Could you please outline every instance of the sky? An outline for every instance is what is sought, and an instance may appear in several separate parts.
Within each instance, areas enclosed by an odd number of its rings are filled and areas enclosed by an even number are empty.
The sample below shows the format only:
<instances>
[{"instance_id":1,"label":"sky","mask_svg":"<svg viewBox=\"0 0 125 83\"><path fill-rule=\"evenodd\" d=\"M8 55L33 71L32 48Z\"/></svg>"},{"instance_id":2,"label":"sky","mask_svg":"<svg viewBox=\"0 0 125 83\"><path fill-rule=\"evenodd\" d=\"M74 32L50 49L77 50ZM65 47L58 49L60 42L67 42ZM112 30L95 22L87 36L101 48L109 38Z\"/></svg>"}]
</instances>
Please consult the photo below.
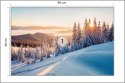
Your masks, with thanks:
<instances>
[{"instance_id":1,"label":"sky","mask_svg":"<svg viewBox=\"0 0 125 83\"><path fill-rule=\"evenodd\" d=\"M49 7L38 7L40 8L34 7L14 7L11 9L11 13L12 17L11 16L12 21L12 25L17 26L58 26L69 27L73 27L73 23L75 22L77 23L79 22L81 27L82 26L84 25L85 18L89 19L90 17L92 23L95 17L98 23L99 20L102 23L104 20L107 24L111 25L111 24L113 21L113 16L114 18L113 13L114 13L113 11L113 7L107 8L109 7L102 8L96 7L98 8L94 7L95 8L89 7L90 8L84 7L76 8L72 7L68 8L64 7L60 8L61 7L56 8L58 7L53 8Z\"/></svg>"}]
</instances>

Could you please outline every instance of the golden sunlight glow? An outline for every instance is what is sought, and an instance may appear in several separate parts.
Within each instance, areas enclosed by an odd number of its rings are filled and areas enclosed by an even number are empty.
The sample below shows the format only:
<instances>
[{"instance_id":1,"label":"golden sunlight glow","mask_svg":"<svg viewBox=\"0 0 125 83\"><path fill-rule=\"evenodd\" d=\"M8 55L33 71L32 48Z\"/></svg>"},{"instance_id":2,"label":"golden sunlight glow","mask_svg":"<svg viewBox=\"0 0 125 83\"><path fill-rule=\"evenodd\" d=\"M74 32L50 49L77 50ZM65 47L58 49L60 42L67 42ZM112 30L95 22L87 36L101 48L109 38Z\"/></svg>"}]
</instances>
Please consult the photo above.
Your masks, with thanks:
<instances>
[{"instance_id":1,"label":"golden sunlight glow","mask_svg":"<svg viewBox=\"0 0 125 83\"><path fill-rule=\"evenodd\" d=\"M93 23L90 23L90 27L92 28L93 27Z\"/></svg>"}]
</instances>

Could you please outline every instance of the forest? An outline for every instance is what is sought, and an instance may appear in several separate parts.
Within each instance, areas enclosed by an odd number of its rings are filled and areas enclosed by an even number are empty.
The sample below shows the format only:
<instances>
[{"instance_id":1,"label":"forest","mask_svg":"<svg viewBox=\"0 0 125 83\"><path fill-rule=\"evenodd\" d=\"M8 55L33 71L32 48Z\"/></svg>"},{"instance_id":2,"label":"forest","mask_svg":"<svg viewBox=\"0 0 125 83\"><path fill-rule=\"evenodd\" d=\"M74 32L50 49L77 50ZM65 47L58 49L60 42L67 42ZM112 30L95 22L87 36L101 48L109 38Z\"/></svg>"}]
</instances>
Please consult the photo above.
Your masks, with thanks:
<instances>
[{"instance_id":1,"label":"forest","mask_svg":"<svg viewBox=\"0 0 125 83\"><path fill-rule=\"evenodd\" d=\"M55 57L66 53L75 51L81 49L85 48L86 47L94 45L108 42L113 41L114 41L114 26L113 22L111 25L106 24L105 21L101 24L99 20L99 22L96 22L96 17L93 22L93 24L90 19L85 19L84 24L84 26L80 26L80 23L78 23L74 22L72 33L72 37L71 38L65 46L60 46L58 43L59 36L55 36L51 44L49 44L45 37L41 42L35 41L25 41L23 42L11 41L12 44L11 49L11 59L12 61L17 60L23 63L26 62L27 64L31 64L36 62L38 60L42 61L43 60L47 58Z\"/></svg>"}]
</instances>

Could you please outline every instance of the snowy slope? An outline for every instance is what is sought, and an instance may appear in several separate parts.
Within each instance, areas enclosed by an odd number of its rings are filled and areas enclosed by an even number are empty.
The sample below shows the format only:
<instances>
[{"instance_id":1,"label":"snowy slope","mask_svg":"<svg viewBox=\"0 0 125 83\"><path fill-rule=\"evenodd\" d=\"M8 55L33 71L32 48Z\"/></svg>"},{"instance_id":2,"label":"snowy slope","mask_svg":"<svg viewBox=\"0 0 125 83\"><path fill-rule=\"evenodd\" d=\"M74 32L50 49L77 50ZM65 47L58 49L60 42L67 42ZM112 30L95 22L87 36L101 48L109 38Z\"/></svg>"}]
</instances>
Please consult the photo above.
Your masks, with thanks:
<instances>
[{"instance_id":1,"label":"snowy slope","mask_svg":"<svg viewBox=\"0 0 125 83\"><path fill-rule=\"evenodd\" d=\"M80 75L113 75L114 69L114 58L113 54L114 56L113 48L114 50L113 42L109 42L111 43L102 44L93 46L83 49L80 50L72 53L69 53L70 57L69 55L65 60L61 62L59 66L53 71L47 74L50 75L59 75L63 76L67 75L65 76Z\"/></svg>"},{"instance_id":2,"label":"snowy slope","mask_svg":"<svg viewBox=\"0 0 125 83\"><path fill-rule=\"evenodd\" d=\"M107 43L92 46L76 51L64 54L57 57L50 58L43 60L45 61L35 63L30 65L24 65L25 63L18 66L18 64L14 69L14 64L12 64L11 71L12 71L12 75L41 75L64 76L80 76L101 75L114 75L114 42L109 42Z\"/></svg>"}]
</instances>

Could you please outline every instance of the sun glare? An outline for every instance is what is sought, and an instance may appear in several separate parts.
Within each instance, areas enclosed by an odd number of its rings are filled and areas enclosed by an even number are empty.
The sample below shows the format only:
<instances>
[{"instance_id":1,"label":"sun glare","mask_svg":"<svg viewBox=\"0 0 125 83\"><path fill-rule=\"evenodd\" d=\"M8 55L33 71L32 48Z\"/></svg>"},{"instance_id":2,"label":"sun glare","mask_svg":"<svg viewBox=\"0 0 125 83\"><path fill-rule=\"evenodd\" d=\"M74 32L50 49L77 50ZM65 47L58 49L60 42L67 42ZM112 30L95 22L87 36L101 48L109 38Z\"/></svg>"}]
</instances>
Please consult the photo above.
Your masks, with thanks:
<instances>
[{"instance_id":1,"label":"sun glare","mask_svg":"<svg viewBox=\"0 0 125 83\"><path fill-rule=\"evenodd\" d=\"M93 27L93 23L90 23L90 27Z\"/></svg>"}]
</instances>

